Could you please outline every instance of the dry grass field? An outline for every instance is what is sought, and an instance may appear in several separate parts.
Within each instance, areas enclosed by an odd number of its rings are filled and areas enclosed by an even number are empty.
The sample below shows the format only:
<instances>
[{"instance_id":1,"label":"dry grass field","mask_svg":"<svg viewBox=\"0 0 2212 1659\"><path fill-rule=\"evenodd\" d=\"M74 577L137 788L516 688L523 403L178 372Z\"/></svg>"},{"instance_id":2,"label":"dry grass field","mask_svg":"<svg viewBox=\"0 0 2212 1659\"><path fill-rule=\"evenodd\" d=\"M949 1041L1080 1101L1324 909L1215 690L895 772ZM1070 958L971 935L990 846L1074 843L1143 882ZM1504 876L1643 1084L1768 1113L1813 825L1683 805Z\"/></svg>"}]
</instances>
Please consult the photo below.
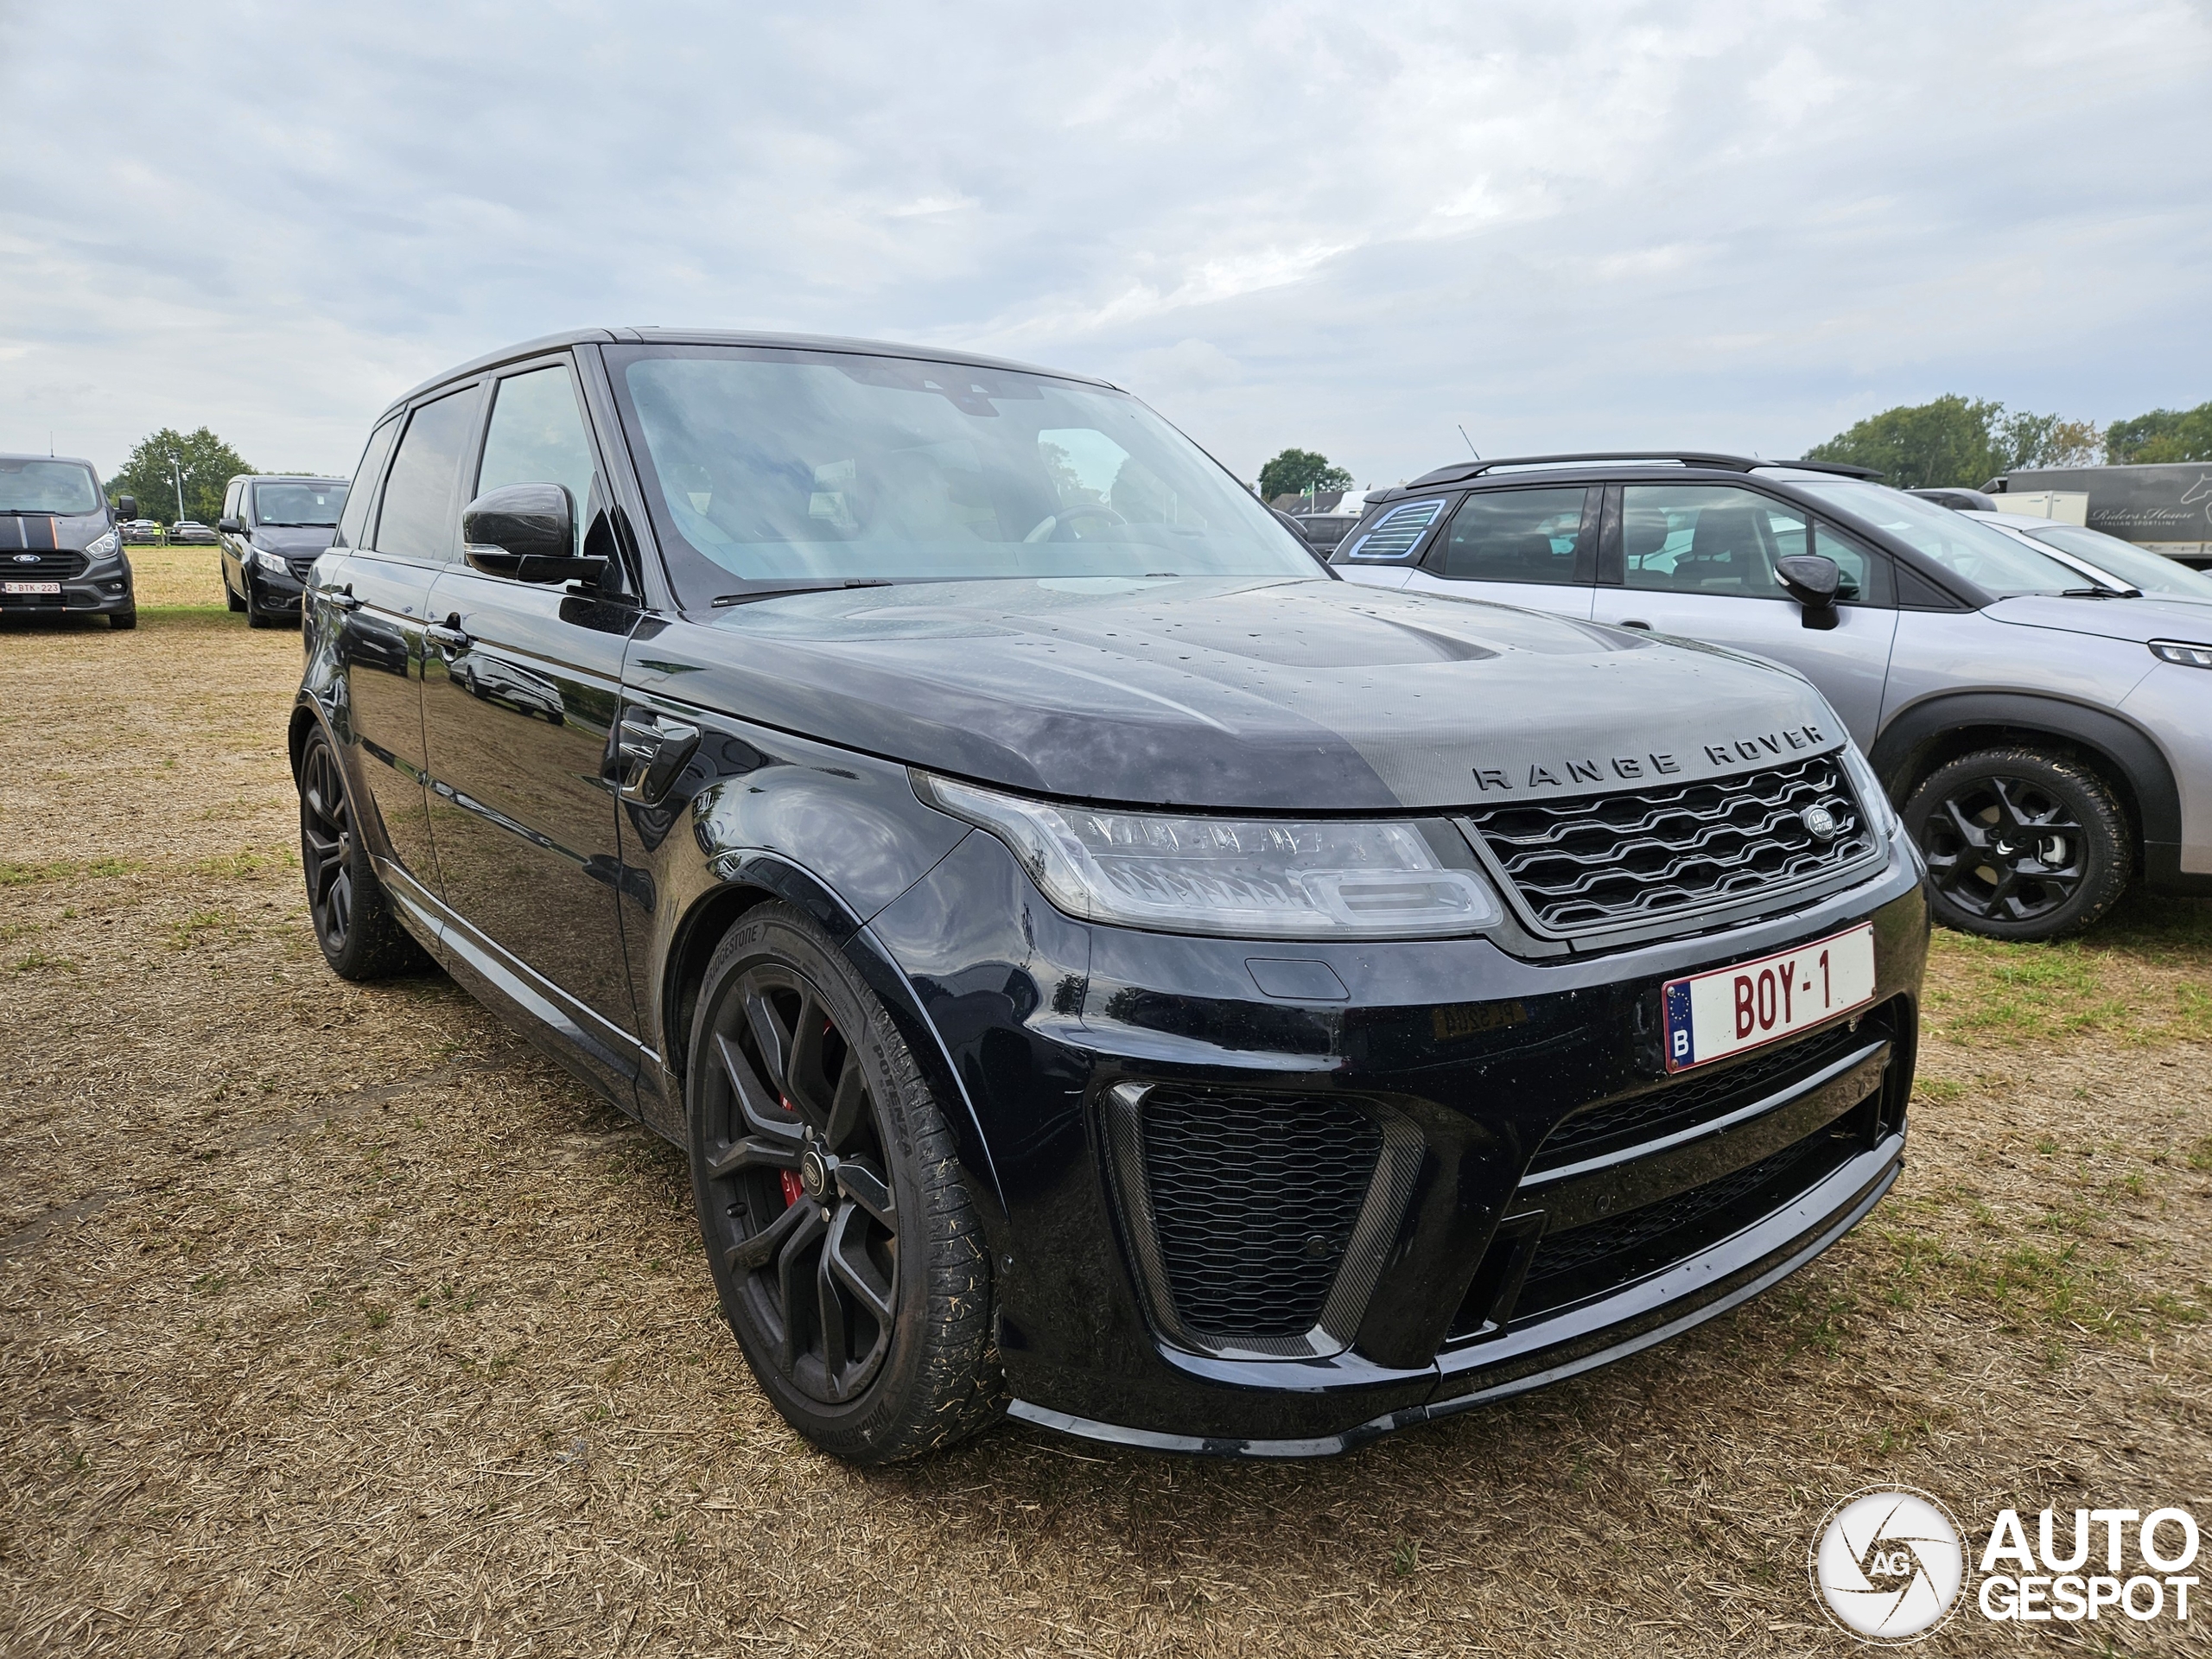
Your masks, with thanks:
<instances>
[{"instance_id":1,"label":"dry grass field","mask_svg":"<svg viewBox=\"0 0 2212 1659\"><path fill-rule=\"evenodd\" d=\"M1532 1396L1313 1465L1232 1465L1124 1453L1007 1426L938 1460L864 1475L812 1455L766 1407L715 1312L680 1158L548 1065L440 976L351 987L325 971L304 917L280 733L299 668L296 634L251 632L219 608L211 549L143 553L141 629L0 626L0 1653L203 1654L1844 1654L1806 1586L1808 1536L1830 1503L1862 1484L1901 1481L1934 1491L1978 1532L1999 1507L2211 1505L2212 914L2204 905L2135 905L2084 942L2032 950L1939 937L1909 1172L1866 1225L1778 1292L1657 1350ZM2184 1627L1952 1624L1923 1650L2205 1651L2211 1608Z\"/></svg>"}]
</instances>

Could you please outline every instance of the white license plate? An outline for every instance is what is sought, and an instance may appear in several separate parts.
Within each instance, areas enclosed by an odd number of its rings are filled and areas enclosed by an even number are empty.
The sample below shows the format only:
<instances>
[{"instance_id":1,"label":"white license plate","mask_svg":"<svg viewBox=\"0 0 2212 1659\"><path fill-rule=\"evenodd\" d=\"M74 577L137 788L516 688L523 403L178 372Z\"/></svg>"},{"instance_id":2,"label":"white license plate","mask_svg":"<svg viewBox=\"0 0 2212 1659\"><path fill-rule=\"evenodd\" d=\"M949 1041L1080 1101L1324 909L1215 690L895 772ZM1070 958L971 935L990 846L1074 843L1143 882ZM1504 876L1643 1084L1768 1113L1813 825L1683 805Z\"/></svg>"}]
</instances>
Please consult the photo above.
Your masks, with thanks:
<instances>
[{"instance_id":1,"label":"white license plate","mask_svg":"<svg viewBox=\"0 0 2212 1659\"><path fill-rule=\"evenodd\" d=\"M33 595L59 595L62 590L59 582L0 582L0 594Z\"/></svg>"},{"instance_id":2,"label":"white license plate","mask_svg":"<svg viewBox=\"0 0 2212 1659\"><path fill-rule=\"evenodd\" d=\"M1864 924L1846 931L1759 959L1668 982L1663 988L1668 1071L1679 1071L1770 1043L1872 1001L1875 991L1875 956L1872 924Z\"/></svg>"}]
</instances>

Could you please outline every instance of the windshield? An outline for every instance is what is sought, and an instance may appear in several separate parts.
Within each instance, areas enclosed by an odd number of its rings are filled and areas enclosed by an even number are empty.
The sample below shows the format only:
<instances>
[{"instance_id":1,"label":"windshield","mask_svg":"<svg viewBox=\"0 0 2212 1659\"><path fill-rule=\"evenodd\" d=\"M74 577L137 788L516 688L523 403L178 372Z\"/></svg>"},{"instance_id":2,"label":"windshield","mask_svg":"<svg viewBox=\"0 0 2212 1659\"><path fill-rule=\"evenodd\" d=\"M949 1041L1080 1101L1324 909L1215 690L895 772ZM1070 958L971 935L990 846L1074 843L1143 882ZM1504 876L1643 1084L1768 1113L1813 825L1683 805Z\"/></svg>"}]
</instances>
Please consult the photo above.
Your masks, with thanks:
<instances>
[{"instance_id":1,"label":"windshield","mask_svg":"<svg viewBox=\"0 0 2212 1659\"><path fill-rule=\"evenodd\" d=\"M2056 560L2044 556L1993 527L1977 522L1950 508L1878 485L1855 480L1823 480L1797 486L1903 540L1954 574L1992 594L2059 592L2088 585L2079 573Z\"/></svg>"},{"instance_id":2,"label":"windshield","mask_svg":"<svg viewBox=\"0 0 2212 1659\"><path fill-rule=\"evenodd\" d=\"M610 369L671 564L689 604L757 588L835 582L1009 577L1316 575L1311 552L1200 449L1128 395L1043 376L894 358L769 348L649 346L607 348Z\"/></svg>"},{"instance_id":3,"label":"windshield","mask_svg":"<svg viewBox=\"0 0 2212 1659\"><path fill-rule=\"evenodd\" d=\"M259 483L253 486L255 521L261 525L299 527L335 527L348 487L341 481Z\"/></svg>"},{"instance_id":4,"label":"windshield","mask_svg":"<svg viewBox=\"0 0 2212 1659\"><path fill-rule=\"evenodd\" d=\"M97 478L86 466L73 461L36 459L0 459L0 513L79 515L99 512L104 505Z\"/></svg>"},{"instance_id":5,"label":"windshield","mask_svg":"<svg viewBox=\"0 0 2212 1659\"><path fill-rule=\"evenodd\" d=\"M2212 601L2212 577L2098 531L2061 524L2020 529L2022 533L2083 560L2147 593Z\"/></svg>"}]
</instances>

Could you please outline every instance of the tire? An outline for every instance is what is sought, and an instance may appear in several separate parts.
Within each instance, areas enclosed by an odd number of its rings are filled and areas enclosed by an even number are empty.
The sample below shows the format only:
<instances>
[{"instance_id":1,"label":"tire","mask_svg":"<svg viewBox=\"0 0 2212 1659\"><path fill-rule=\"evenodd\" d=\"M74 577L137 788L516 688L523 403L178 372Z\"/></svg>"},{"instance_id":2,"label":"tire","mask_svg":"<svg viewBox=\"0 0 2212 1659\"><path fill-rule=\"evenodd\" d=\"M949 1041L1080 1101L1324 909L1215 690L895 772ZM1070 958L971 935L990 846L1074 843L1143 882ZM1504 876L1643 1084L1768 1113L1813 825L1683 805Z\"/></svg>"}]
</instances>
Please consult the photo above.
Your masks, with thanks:
<instances>
[{"instance_id":1,"label":"tire","mask_svg":"<svg viewBox=\"0 0 2212 1659\"><path fill-rule=\"evenodd\" d=\"M2126 818L2110 789L2095 773L2075 760L2024 747L1975 752L1942 766L1918 783L1904 805L1904 821L1929 864L1929 893L1935 919L1955 929L2004 940L2044 940L2088 926L2108 911L2127 888L2133 874L2133 842Z\"/></svg>"},{"instance_id":2,"label":"tire","mask_svg":"<svg viewBox=\"0 0 2212 1659\"><path fill-rule=\"evenodd\" d=\"M235 613L247 610L246 601L239 597L231 587L226 576L223 579L227 607L230 612Z\"/></svg>"},{"instance_id":3,"label":"tire","mask_svg":"<svg viewBox=\"0 0 2212 1659\"><path fill-rule=\"evenodd\" d=\"M137 628L138 619L135 605L130 608L110 614L109 620L111 631L130 631Z\"/></svg>"},{"instance_id":4,"label":"tire","mask_svg":"<svg viewBox=\"0 0 2212 1659\"><path fill-rule=\"evenodd\" d=\"M1001 1410L988 1246L955 1161L952 1133L893 1022L825 932L796 906L773 902L747 912L721 941L704 976L690 1040L687 1093L695 1200L721 1306L766 1395L791 1426L821 1451L861 1465L883 1464L948 1446L991 1425Z\"/></svg>"},{"instance_id":5,"label":"tire","mask_svg":"<svg viewBox=\"0 0 2212 1659\"><path fill-rule=\"evenodd\" d=\"M241 607L246 613L248 626L252 629L267 629L277 626L277 619L264 611L255 602L251 576L246 579L245 592Z\"/></svg>"},{"instance_id":6,"label":"tire","mask_svg":"<svg viewBox=\"0 0 2212 1659\"><path fill-rule=\"evenodd\" d=\"M400 924L376 875L357 830L359 823L336 753L327 734L319 725L310 732L300 763L301 855L311 916L319 945L334 972L347 981L370 981L427 967L429 959Z\"/></svg>"}]
</instances>

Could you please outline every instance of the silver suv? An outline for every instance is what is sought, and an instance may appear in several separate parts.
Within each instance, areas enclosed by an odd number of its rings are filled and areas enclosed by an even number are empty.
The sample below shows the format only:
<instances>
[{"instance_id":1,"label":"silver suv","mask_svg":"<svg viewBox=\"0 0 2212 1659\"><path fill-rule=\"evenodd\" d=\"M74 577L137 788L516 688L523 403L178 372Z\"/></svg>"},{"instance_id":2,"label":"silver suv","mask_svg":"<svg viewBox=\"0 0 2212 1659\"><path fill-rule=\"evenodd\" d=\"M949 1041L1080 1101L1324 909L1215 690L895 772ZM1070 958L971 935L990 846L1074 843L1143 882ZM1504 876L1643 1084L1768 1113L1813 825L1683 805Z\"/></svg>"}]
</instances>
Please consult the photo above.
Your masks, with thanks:
<instances>
[{"instance_id":1,"label":"silver suv","mask_svg":"<svg viewBox=\"0 0 2212 1659\"><path fill-rule=\"evenodd\" d=\"M1331 559L1343 575L1375 585L1511 604L1731 647L1793 666L1824 692L1881 777L1927 858L1935 913L1951 925L2001 938L2040 939L2088 925L2138 879L2157 893L2212 895L2212 607L2115 587L1953 509L1881 486L1862 469L1692 453L1526 457L1449 466L1380 495Z\"/></svg>"}]
</instances>

